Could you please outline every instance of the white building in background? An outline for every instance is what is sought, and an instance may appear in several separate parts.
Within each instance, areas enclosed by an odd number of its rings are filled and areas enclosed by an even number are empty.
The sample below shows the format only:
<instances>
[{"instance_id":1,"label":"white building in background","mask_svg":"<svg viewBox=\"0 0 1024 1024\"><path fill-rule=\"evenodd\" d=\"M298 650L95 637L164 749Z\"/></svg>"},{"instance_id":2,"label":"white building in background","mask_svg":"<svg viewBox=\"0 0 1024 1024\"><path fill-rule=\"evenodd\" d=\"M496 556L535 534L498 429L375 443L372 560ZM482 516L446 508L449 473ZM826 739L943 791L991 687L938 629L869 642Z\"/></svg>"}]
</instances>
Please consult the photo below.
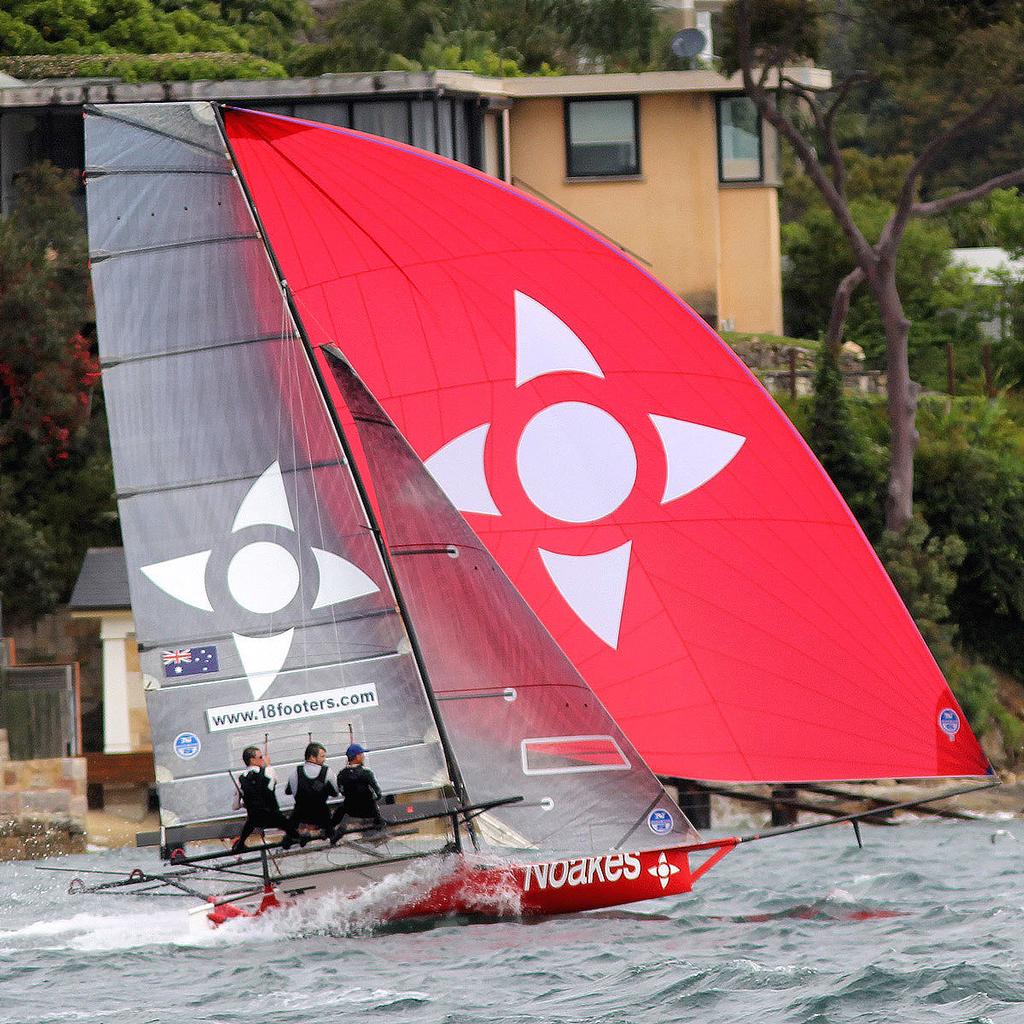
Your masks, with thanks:
<instances>
[{"instance_id":1,"label":"white building in background","mask_svg":"<svg viewBox=\"0 0 1024 1024\"><path fill-rule=\"evenodd\" d=\"M89 548L69 603L71 618L96 623L102 655L103 754L121 754L152 750L151 739L135 636L135 626L130 606L127 568L123 548Z\"/></svg>"},{"instance_id":2,"label":"white building in background","mask_svg":"<svg viewBox=\"0 0 1024 1024\"><path fill-rule=\"evenodd\" d=\"M966 269L975 285L981 288L997 288L1005 284L1008 280L1019 281L1024 280L1024 259L1012 259L1005 249L997 247L968 247L951 250L951 261L953 265ZM990 339L997 342L1003 340L1006 328L1005 316L996 315L991 319L981 324L982 331Z\"/></svg>"}]
</instances>

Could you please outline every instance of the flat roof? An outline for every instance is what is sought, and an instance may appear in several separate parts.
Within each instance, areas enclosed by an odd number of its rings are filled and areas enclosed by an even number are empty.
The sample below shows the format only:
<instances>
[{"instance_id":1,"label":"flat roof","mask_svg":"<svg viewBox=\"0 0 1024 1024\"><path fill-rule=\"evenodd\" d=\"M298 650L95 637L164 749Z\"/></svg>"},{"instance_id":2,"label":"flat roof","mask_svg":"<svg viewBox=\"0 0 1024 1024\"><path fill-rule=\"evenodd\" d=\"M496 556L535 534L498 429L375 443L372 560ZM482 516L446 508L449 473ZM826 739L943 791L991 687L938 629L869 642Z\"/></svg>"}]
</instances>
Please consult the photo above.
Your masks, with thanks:
<instances>
[{"instance_id":1,"label":"flat roof","mask_svg":"<svg viewBox=\"0 0 1024 1024\"><path fill-rule=\"evenodd\" d=\"M391 94L432 93L485 97L498 102L526 98L681 92L741 92L743 87L739 75L728 77L706 70L500 78L490 78L463 71L442 70L431 72L407 72L393 71L326 75L310 78L134 83L97 79L54 79L10 85L0 82L0 109L111 103L221 100L282 102ZM786 74L813 89L829 88L831 72L813 67L786 68Z\"/></svg>"}]
</instances>

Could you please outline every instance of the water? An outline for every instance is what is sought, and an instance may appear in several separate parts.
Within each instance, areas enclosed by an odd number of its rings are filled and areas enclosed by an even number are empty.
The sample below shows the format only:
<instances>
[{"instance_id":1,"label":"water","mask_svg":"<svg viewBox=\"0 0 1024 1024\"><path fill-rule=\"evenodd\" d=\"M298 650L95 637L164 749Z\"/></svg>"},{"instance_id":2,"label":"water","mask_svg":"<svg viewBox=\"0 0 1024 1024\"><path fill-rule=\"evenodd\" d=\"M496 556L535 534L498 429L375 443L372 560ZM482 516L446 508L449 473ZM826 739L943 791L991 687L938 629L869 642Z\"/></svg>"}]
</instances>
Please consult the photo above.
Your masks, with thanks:
<instances>
[{"instance_id":1,"label":"water","mask_svg":"<svg viewBox=\"0 0 1024 1024\"><path fill-rule=\"evenodd\" d=\"M741 847L702 879L693 895L601 913L527 923L454 924L398 929L376 925L373 895L358 903L297 907L259 921L233 922L218 931L191 931L178 898L65 896L69 875L36 871L32 863L0 864L0 1024L167 1024L252 1021L275 1024L353 1019L411 1024L635 1024L679 1022L822 1024L977 1024L1024 1021L1024 893L1019 870L1024 852L1024 822L913 823L896 829L865 829L866 850L858 851L846 826ZM110 868L157 865L151 854L128 850L53 861L64 866Z\"/></svg>"}]
</instances>

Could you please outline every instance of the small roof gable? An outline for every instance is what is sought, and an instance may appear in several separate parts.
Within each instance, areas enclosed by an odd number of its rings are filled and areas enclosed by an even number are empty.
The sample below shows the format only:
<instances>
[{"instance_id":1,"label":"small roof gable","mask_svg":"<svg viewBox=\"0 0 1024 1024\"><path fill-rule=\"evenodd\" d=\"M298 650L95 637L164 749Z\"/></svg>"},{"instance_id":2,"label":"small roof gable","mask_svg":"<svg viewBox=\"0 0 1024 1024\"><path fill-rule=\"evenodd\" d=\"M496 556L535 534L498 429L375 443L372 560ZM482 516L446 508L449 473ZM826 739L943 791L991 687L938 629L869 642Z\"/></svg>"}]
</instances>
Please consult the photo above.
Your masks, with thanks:
<instances>
[{"instance_id":1,"label":"small roof gable","mask_svg":"<svg viewBox=\"0 0 1024 1024\"><path fill-rule=\"evenodd\" d=\"M123 548L117 547L88 549L68 606L73 610L102 609L126 609L130 607L127 566Z\"/></svg>"}]
</instances>

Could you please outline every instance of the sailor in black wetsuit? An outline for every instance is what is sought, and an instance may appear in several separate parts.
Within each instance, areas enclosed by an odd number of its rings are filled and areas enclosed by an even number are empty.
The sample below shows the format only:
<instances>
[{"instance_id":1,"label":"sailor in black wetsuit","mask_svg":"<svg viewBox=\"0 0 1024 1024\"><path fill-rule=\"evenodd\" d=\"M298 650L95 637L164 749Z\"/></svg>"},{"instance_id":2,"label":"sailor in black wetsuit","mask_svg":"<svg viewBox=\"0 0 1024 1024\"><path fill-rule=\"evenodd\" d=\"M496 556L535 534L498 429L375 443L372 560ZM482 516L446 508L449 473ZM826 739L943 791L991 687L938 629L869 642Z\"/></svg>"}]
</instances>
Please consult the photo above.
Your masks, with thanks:
<instances>
[{"instance_id":1,"label":"sailor in black wetsuit","mask_svg":"<svg viewBox=\"0 0 1024 1024\"><path fill-rule=\"evenodd\" d=\"M365 749L358 744L353 743L345 750L349 764L338 773L338 788L344 801L335 814L334 820L336 828L340 831L344 826L347 818L366 819L369 827L380 829L386 827L377 806L377 800L381 799L382 794L372 771L364 767Z\"/></svg>"},{"instance_id":2,"label":"sailor in black wetsuit","mask_svg":"<svg viewBox=\"0 0 1024 1024\"><path fill-rule=\"evenodd\" d=\"M286 833L281 847L287 850L295 841L305 842L280 810L275 793L277 779L273 770L267 763L262 750L257 746L248 746L241 755L246 768L239 777L233 807L237 810L244 806L247 812L247 817L241 833L231 848L233 853L243 852L247 838L255 831L270 828L280 829Z\"/></svg>"},{"instance_id":3,"label":"sailor in black wetsuit","mask_svg":"<svg viewBox=\"0 0 1024 1024\"><path fill-rule=\"evenodd\" d=\"M338 796L338 791L328 777L328 768L326 764L326 748L321 744L312 741L306 748L304 754L305 762L291 773L285 792L295 797L295 804L290 823L297 829L304 824L322 830L328 837L331 833L331 813L327 803L328 799Z\"/></svg>"}]
</instances>

